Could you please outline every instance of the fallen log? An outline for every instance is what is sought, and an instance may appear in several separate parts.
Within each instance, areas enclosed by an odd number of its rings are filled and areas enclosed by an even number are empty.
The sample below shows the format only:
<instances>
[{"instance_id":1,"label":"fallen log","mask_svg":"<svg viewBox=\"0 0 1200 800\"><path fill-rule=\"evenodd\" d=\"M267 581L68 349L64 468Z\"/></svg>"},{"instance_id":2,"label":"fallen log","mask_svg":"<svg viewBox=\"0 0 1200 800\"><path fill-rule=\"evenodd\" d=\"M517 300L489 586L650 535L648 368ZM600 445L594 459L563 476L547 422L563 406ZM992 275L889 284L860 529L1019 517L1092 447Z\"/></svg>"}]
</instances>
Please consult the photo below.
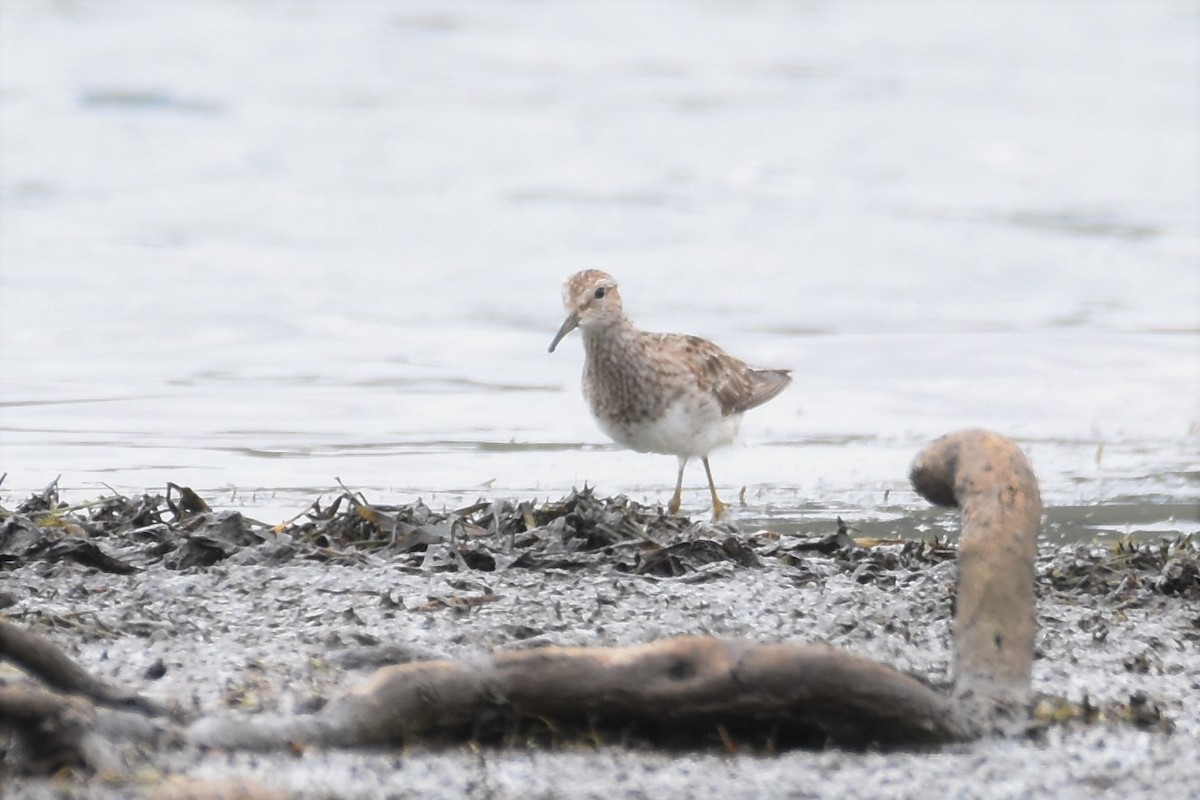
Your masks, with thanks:
<instances>
[{"instance_id":1,"label":"fallen log","mask_svg":"<svg viewBox=\"0 0 1200 800\"><path fill-rule=\"evenodd\" d=\"M85 696L99 705L135 711L154 716L165 715L166 709L156 702L137 693L96 678L77 664L50 640L0 619L0 661L7 661L19 667L48 686L61 692Z\"/></svg>"},{"instance_id":2,"label":"fallen log","mask_svg":"<svg viewBox=\"0 0 1200 800\"><path fill-rule=\"evenodd\" d=\"M52 773L64 767L81 767L93 772L113 772L119 768L120 759L114 743L120 741L147 741L167 735L178 738L171 722L157 723L148 718L164 716L167 709L148 698L97 678L86 671L47 638L0 620L0 661L13 663L43 685L28 682L0 683L0 729L15 733L20 752L19 760L29 771Z\"/></svg>"},{"instance_id":3,"label":"fallen log","mask_svg":"<svg viewBox=\"0 0 1200 800\"><path fill-rule=\"evenodd\" d=\"M715 737L720 728L778 730L790 740L851 745L936 743L960 739L967 734L947 697L902 672L826 645L772 644L687 635L638 646L607 648L550 647L497 654L475 662L437 661L386 667L300 726L296 717L199 721L188 734L194 743L227 748L273 748L285 743L354 746L469 736L486 739L488 730L502 730L523 719L549 721L552 728L614 730L630 724L651 723L663 739L691 743Z\"/></svg>"}]
</instances>

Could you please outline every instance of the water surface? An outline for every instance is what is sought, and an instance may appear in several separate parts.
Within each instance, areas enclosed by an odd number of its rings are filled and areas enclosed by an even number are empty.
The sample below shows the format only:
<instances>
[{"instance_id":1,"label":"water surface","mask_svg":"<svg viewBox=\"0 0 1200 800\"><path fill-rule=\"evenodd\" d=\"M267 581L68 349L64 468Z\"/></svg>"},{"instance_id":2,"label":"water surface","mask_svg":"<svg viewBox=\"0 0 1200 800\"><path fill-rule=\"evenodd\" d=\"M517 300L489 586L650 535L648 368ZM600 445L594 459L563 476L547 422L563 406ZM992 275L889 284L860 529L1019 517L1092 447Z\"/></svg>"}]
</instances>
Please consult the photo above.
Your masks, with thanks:
<instances>
[{"instance_id":1,"label":"water surface","mask_svg":"<svg viewBox=\"0 0 1200 800\"><path fill-rule=\"evenodd\" d=\"M963 426L988 426L1018 439L1041 477L1051 535L1173 534L1200 531L1200 242L1197 9L1193 2L1055 3L1037 11L1006 3L643 2L619 7L460 0L441 4L59 3L0 1L0 467L6 504L60 476L69 499L160 489L170 480L274 522L346 482L378 501L456 506L482 496L556 497L581 484L664 503L674 480L674 458L616 451L591 423L577 388L582 355L577 337L546 354L562 315L558 286L570 272L597 265L619 276L629 313L646 328L704 334L750 362L795 370L795 386L745 419L741 444L712 459L724 495L745 497L744 521L800 530L842 516L872 531L939 532L951 518L927 509L904 480L910 459L928 439ZM684 511L706 513L702 469L690 470Z\"/></svg>"}]
</instances>

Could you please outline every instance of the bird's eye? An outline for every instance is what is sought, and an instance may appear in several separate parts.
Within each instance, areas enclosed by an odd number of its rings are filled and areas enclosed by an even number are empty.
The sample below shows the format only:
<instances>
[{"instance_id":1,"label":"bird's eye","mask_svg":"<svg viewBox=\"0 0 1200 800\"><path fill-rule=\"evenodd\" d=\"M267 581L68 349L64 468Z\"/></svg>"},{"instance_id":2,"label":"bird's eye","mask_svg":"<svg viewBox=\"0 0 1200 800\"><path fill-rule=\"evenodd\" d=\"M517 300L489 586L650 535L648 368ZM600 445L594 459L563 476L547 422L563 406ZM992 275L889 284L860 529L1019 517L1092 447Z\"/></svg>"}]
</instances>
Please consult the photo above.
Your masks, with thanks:
<instances>
[{"instance_id":1,"label":"bird's eye","mask_svg":"<svg viewBox=\"0 0 1200 800\"><path fill-rule=\"evenodd\" d=\"M601 286L597 288L594 293L594 297L597 299L601 299L605 296L606 292L606 287Z\"/></svg>"}]
</instances>

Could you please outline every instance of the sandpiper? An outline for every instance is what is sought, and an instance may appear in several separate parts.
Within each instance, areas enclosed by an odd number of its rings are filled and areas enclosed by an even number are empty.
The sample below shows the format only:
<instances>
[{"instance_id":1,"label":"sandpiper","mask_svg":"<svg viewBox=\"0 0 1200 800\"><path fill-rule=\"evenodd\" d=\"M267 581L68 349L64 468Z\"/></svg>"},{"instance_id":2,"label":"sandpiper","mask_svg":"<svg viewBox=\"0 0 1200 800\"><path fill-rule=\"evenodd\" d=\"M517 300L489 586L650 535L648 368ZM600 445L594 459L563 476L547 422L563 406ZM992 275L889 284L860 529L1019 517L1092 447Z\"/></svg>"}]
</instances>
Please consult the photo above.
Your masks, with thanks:
<instances>
[{"instance_id":1,"label":"sandpiper","mask_svg":"<svg viewBox=\"0 0 1200 800\"><path fill-rule=\"evenodd\" d=\"M777 396L792 381L788 370L756 369L729 355L709 341L696 336L645 332L634 326L623 310L617 281L607 273L595 269L578 272L563 284L563 301L568 315L549 346L550 353L575 328L581 329L586 353L582 391L601 430L618 444L636 451L677 455L678 479L668 509L673 515L680 507L684 470L690 458L699 456L704 465L712 498L713 519L718 520L727 508L718 497L708 459L711 450L732 443L744 412Z\"/></svg>"}]
</instances>

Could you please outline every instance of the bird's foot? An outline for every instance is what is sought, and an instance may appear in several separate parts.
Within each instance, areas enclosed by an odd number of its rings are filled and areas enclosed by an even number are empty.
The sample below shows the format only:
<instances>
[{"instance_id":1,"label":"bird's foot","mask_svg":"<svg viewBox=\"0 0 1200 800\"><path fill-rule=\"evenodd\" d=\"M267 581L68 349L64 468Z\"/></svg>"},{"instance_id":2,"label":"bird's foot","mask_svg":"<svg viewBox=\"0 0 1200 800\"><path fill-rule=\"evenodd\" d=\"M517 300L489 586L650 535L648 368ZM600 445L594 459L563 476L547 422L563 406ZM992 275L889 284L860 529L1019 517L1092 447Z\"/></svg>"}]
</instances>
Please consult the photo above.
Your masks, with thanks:
<instances>
[{"instance_id":1,"label":"bird's foot","mask_svg":"<svg viewBox=\"0 0 1200 800\"><path fill-rule=\"evenodd\" d=\"M718 522L724 514L728 508L726 504L719 500L717 496L713 494L712 518L713 522Z\"/></svg>"}]
</instances>

